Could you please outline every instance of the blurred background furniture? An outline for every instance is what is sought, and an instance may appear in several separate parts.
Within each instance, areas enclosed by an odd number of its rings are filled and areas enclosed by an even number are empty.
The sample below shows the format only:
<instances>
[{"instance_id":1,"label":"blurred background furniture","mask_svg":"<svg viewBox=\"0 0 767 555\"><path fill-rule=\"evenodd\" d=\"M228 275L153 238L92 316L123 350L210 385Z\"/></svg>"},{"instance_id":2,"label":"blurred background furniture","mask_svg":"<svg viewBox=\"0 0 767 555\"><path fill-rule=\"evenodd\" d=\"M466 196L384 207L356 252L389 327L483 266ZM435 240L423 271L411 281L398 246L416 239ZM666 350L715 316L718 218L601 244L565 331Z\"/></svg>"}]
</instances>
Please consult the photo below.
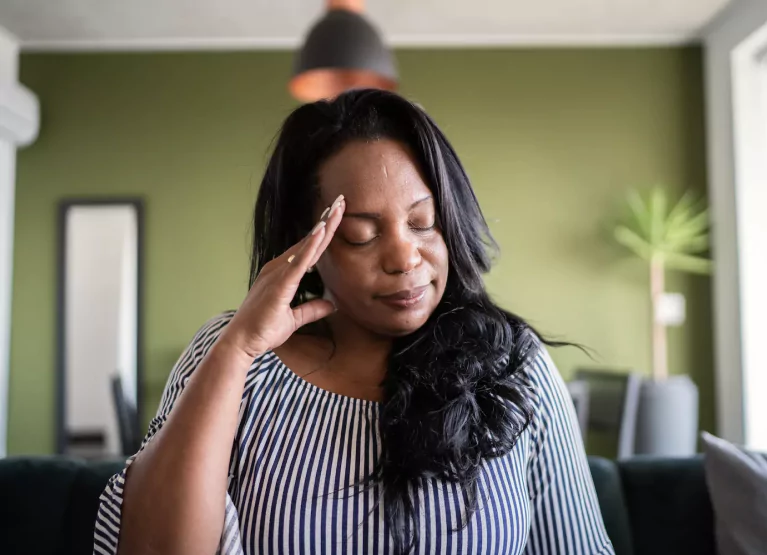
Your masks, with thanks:
<instances>
[{"instance_id":1,"label":"blurred background furniture","mask_svg":"<svg viewBox=\"0 0 767 555\"><path fill-rule=\"evenodd\" d=\"M106 440L104 431L101 429L94 429L90 430L80 430L76 432L69 432L67 438L67 456L89 460L103 460L105 451Z\"/></svg>"},{"instance_id":2,"label":"blurred background furniture","mask_svg":"<svg viewBox=\"0 0 767 555\"><path fill-rule=\"evenodd\" d=\"M705 477L702 455L688 458L662 458L640 457L627 460L615 461L589 456L589 462L606 528L614 546L616 555L716 555L714 515Z\"/></svg>"},{"instance_id":3,"label":"blurred background furniture","mask_svg":"<svg viewBox=\"0 0 767 555\"><path fill-rule=\"evenodd\" d=\"M121 376L116 374L111 378L112 393L117 419L120 443L120 448L121 454L128 456L133 455L139 450L142 438L138 423L138 417L136 408L125 395L123 389Z\"/></svg>"},{"instance_id":4,"label":"blurred background furniture","mask_svg":"<svg viewBox=\"0 0 767 555\"><path fill-rule=\"evenodd\" d=\"M566 383L567 388L573 402L578 420L581 434L585 441L588 425L589 403L589 385L587 381L583 380L574 380Z\"/></svg>"},{"instance_id":5,"label":"blurred background furniture","mask_svg":"<svg viewBox=\"0 0 767 555\"><path fill-rule=\"evenodd\" d=\"M614 545L616 555L715 555L713 512L705 479L702 457L682 459L660 459L644 458L617 462L590 456L589 464L608 534ZM39 555L89 554L93 552L93 531L99 497L109 478L123 468L124 461L102 462L88 462L60 457L29 457L0 459L0 554L32 553Z\"/></svg>"},{"instance_id":6,"label":"blurred background furniture","mask_svg":"<svg viewBox=\"0 0 767 555\"><path fill-rule=\"evenodd\" d=\"M100 495L110 477L122 469L124 461L85 462L81 460L59 456L55 457L39 457L9 458L0 460L0 554L67 555L93 554L93 533Z\"/></svg>"},{"instance_id":7,"label":"blurred background furniture","mask_svg":"<svg viewBox=\"0 0 767 555\"><path fill-rule=\"evenodd\" d=\"M575 405L585 444L588 446L591 440L600 444L599 454L621 459L631 457L634 453L637 414L639 397L642 379L638 374L632 372L626 373L587 369L576 370L575 379L567 385Z\"/></svg>"}]
</instances>

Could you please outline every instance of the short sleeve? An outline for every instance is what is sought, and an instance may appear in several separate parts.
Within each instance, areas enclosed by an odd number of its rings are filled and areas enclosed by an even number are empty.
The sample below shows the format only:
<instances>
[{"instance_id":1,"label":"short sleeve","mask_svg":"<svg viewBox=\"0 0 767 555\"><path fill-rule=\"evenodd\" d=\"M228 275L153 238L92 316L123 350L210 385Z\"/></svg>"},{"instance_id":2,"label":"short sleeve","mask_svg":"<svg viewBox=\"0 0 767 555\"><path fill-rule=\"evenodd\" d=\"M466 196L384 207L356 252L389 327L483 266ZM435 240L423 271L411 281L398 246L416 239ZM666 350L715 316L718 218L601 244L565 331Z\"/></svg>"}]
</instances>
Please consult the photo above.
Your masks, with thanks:
<instances>
[{"instance_id":1,"label":"short sleeve","mask_svg":"<svg viewBox=\"0 0 767 555\"><path fill-rule=\"evenodd\" d=\"M531 524L525 555L614 555L614 550L605 529L592 477L589 468L573 404L563 380L545 348L541 345L540 352L526 371L535 400L535 410L530 426L532 441L527 475L531 514Z\"/></svg>"},{"instance_id":2,"label":"short sleeve","mask_svg":"<svg viewBox=\"0 0 767 555\"><path fill-rule=\"evenodd\" d=\"M229 322L233 313L228 312L210 320L199 330L192 341L183 352L173 368L166 385L157 415L150 423L148 432L138 452L129 458L124 469L109 480L105 489L101 496L94 531L94 554L107 555L116 555L120 531L123 494L128 468L164 425L175 403L181 395L188 380L215 341L223 327ZM227 494L227 506L224 533L231 531L233 504Z\"/></svg>"}]
</instances>

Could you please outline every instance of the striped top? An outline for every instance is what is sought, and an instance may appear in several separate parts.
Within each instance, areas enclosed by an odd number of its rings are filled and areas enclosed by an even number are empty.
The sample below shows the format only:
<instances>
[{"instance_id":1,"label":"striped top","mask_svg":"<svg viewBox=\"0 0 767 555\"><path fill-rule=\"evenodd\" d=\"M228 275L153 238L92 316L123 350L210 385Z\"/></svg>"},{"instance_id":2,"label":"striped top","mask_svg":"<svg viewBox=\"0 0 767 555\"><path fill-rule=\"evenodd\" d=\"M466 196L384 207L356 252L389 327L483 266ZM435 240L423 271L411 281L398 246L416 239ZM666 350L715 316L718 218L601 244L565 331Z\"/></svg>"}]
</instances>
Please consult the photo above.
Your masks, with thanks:
<instances>
[{"instance_id":1,"label":"striped top","mask_svg":"<svg viewBox=\"0 0 767 555\"><path fill-rule=\"evenodd\" d=\"M239 426L232 450L224 527L219 552L225 554L391 554L392 550L383 511L380 488L356 489L352 486L371 472L382 449L377 424L381 410L380 404L339 395L310 384L288 369L271 351L255 359L248 373L239 413ZM535 407L534 417L509 455L484 461L478 485L478 507L465 528L459 529L465 506L463 496L455 484L435 479L424 479L418 492L420 539L417 554L461 554L598 555L615 553L606 534L570 398L562 380L544 348L520 376L530 390ZM175 366L168 381L157 417L152 421L142 449L162 427L189 378L232 315L231 311L208 322L198 333ZM126 470L111 478L101 498L95 530L94 554L116 554L119 535L123 492Z\"/></svg>"}]
</instances>

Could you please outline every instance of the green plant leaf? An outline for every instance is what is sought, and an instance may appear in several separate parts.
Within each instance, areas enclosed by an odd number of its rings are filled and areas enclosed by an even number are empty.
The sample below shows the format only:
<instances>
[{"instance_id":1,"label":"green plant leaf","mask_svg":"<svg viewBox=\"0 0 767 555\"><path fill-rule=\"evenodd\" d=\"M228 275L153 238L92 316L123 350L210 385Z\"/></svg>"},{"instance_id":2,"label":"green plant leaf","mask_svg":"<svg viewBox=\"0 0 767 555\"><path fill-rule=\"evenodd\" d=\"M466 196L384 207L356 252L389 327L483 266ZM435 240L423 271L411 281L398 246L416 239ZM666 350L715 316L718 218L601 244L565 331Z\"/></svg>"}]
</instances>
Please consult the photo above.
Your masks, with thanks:
<instances>
[{"instance_id":1,"label":"green plant leaf","mask_svg":"<svg viewBox=\"0 0 767 555\"><path fill-rule=\"evenodd\" d=\"M627 196L627 204L636 225L632 225L627 222L626 226L636 230L641 237L649 238L651 233L651 224L649 211L641 195L636 190L632 190Z\"/></svg>"},{"instance_id":2,"label":"green plant leaf","mask_svg":"<svg viewBox=\"0 0 767 555\"><path fill-rule=\"evenodd\" d=\"M652 256L653 248L651 244L650 244L634 231L625 226L620 226L615 229L614 234L616 241L627 248L632 251L641 258L649 261Z\"/></svg>"},{"instance_id":3,"label":"green plant leaf","mask_svg":"<svg viewBox=\"0 0 767 555\"><path fill-rule=\"evenodd\" d=\"M665 228L665 222L667 206L668 205L666 191L659 187L656 187L651 190L650 196L649 209L651 216L651 225L650 242L657 246L663 239Z\"/></svg>"},{"instance_id":4,"label":"green plant leaf","mask_svg":"<svg viewBox=\"0 0 767 555\"><path fill-rule=\"evenodd\" d=\"M673 228L683 222L688 220L696 211L696 196L689 191L686 191L669 213L666 219L668 228Z\"/></svg>"},{"instance_id":5,"label":"green plant leaf","mask_svg":"<svg viewBox=\"0 0 767 555\"><path fill-rule=\"evenodd\" d=\"M700 257L677 253L665 255L665 260L667 268L699 274L706 275L711 274L713 265L711 260Z\"/></svg>"},{"instance_id":6,"label":"green plant leaf","mask_svg":"<svg viewBox=\"0 0 767 555\"><path fill-rule=\"evenodd\" d=\"M710 248L708 233L704 233L693 237L686 237L675 239L667 239L664 251L671 253L680 253L695 254L705 252Z\"/></svg>"},{"instance_id":7,"label":"green plant leaf","mask_svg":"<svg viewBox=\"0 0 767 555\"><path fill-rule=\"evenodd\" d=\"M709 214L708 210L705 210L692 216L688 219L675 225L674 227L667 230L667 237L672 238L677 238L686 236L690 237L700 235L708 229L709 225Z\"/></svg>"},{"instance_id":8,"label":"green plant leaf","mask_svg":"<svg viewBox=\"0 0 767 555\"><path fill-rule=\"evenodd\" d=\"M671 205L666 188L655 186L644 196L634 189L626 195L628 214L613 231L614 238L620 244L644 260L649 261L656 256L662 256L667 263L667 268L696 273L710 273L712 262L704 256L695 256L705 253L709 248L709 212L704 198L699 198L689 191L684 193L679 200Z\"/></svg>"}]
</instances>

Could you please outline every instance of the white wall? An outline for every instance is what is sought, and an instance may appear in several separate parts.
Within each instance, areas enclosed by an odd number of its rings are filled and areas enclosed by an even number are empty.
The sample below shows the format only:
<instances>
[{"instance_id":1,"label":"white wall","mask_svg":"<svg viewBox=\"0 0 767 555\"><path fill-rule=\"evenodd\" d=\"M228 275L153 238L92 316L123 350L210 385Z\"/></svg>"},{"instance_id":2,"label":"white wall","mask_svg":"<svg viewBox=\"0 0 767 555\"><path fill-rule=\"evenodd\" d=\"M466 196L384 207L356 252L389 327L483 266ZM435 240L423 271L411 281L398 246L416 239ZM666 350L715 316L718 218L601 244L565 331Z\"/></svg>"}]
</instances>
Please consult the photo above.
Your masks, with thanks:
<instances>
[{"instance_id":1,"label":"white wall","mask_svg":"<svg viewBox=\"0 0 767 555\"><path fill-rule=\"evenodd\" d=\"M15 172L16 150L15 146L9 142L0 140L0 458L5 456L7 441L8 385L10 354L10 339L13 245L15 200Z\"/></svg>"},{"instance_id":2,"label":"white wall","mask_svg":"<svg viewBox=\"0 0 767 555\"><path fill-rule=\"evenodd\" d=\"M138 316L137 312L138 300L138 225L136 213L131 209L124 215L125 229L123 239L121 269L120 298L117 361L121 373L125 396L136 406L137 402L137 332Z\"/></svg>"},{"instance_id":3,"label":"white wall","mask_svg":"<svg viewBox=\"0 0 767 555\"><path fill-rule=\"evenodd\" d=\"M756 146L748 137L751 133L746 122L759 116L743 109L744 91L737 84L738 60L742 59L744 43L767 23L767 0L736 0L712 22L704 34L705 46L709 188L712 205L712 246L716 262L714 280L714 297L717 411L719 434L732 441L755 445L761 435L756 428L758 413L753 412L763 404L753 379L767 372L767 359L761 346L767 331L764 318L767 313L766 299L763 292L765 279L759 280L766 273L762 261L767 251L766 230L763 222L767 220L766 183L756 185L754 173L749 171L743 163L756 155L767 156L764 152L750 152L737 146L739 135L742 144ZM746 425L747 418L751 424L750 431ZM739 118L736 106L740 106Z\"/></svg>"},{"instance_id":4,"label":"white wall","mask_svg":"<svg viewBox=\"0 0 767 555\"><path fill-rule=\"evenodd\" d=\"M745 443L755 449L767 451L767 405L762 397L767 389L767 351L762 347L767 333L767 132L767 78L767 66L760 55L767 44L767 17L763 26L735 49L731 58L733 85L736 205L740 269L739 279L741 310L743 396L745 426Z\"/></svg>"},{"instance_id":5,"label":"white wall","mask_svg":"<svg viewBox=\"0 0 767 555\"><path fill-rule=\"evenodd\" d=\"M7 441L8 385L10 350L10 334L13 246L15 199L15 173L16 147L11 141L0 139L0 457L5 456ZM18 57L18 42L0 27L0 87L16 84Z\"/></svg>"},{"instance_id":6,"label":"white wall","mask_svg":"<svg viewBox=\"0 0 767 555\"><path fill-rule=\"evenodd\" d=\"M129 206L75 206L69 210L67 220L66 301L66 427L68 432L87 431L103 431L106 435L107 454L120 455L118 428L111 387L111 378L116 373L121 373L127 394L135 399L136 383L136 323L137 246L136 242L137 222L135 211Z\"/></svg>"}]
</instances>

